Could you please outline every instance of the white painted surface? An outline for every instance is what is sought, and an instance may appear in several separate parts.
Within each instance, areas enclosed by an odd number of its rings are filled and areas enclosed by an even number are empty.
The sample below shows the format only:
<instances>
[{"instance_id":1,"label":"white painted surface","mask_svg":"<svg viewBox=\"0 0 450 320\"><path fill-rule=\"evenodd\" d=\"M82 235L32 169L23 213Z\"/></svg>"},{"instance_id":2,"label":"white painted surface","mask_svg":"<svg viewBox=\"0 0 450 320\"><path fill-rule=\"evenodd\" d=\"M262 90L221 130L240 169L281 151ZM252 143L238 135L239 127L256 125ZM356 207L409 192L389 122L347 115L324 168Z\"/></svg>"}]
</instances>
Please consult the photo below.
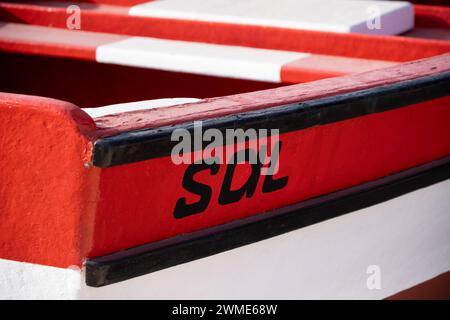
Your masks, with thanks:
<instances>
[{"instance_id":1,"label":"white painted surface","mask_svg":"<svg viewBox=\"0 0 450 320\"><path fill-rule=\"evenodd\" d=\"M346 299L356 298L377 299L389 296L450 270L450 180L434 185L368 208L266 240L209 257L101 288L83 288L83 298L114 298L191 299L329 299L333 298ZM368 290L366 284L369 275L365 272L370 265L378 265L381 269L381 290Z\"/></svg>"},{"instance_id":2,"label":"white painted surface","mask_svg":"<svg viewBox=\"0 0 450 320\"><path fill-rule=\"evenodd\" d=\"M252 48L169 40L144 37L131 37L123 40L100 46L96 49L96 60L99 62L150 68L169 71L184 72L205 75L281 83L281 67L285 64L309 56L309 54L284 51Z\"/></svg>"},{"instance_id":3,"label":"white painted surface","mask_svg":"<svg viewBox=\"0 0 450 320\"><path fill-rule=\"evenodd\" d=\"M145 3L130 7L129 15L152 17L159 17L188 20L194 20L277 27L346 33L380 34L391 35L401 33L413 28L414 22L414 15L412 5L404 1L365 1L343 0L338 1L320 0L240 0L236 1L224 0L165 0ZM374 5L381 18L382 29L369 30L366 21L373 17Z\"/></svg>"},{"instance_id":4,"label":"white painted surface","mask_svg":"<svg viewBox=\"0 0 450 320\"><path fill-rule=\"evenodd\" d=\"M158 99L142 101L126 103L110 105L101 107L93 108L83 108L82 110L88 114L93 118L114 114L133 111L153 109L157 108L177 105L197 102L202 100L194 98L168 98L166 99Z\"/></svg>"},{"instance_id":5,"label":"white painted surface","mask_svg":"<svg viewBox=\"0 0 450 320\"><path fill-rule=\"evenodd\" d=\"M290 299L311 298L328 299L333 298L348 299L352 298L371 299L384 298L423 282L450 270L450 179L371 207L282 235L212 256L119 283L100 288L85 287L83 275L77 271L0 260L0 298L51 297L91 299L133 299ZM370 265L379 265L381 272L381 289L369 290L365 284L370 275L365 272ZM81 287L76 295L74 288Z\"/></svg>"},{"instance_id":6,"label":"white painted surface","mask_svg":"<svg viewBox=\"0 0 450 320\"><path fill-rule=\"evenodd\" d=\"M81 279L81 273L78 267L71 269L65 269L15 261L0 259L0 299L76 299L79 295L82 284Z\"/></svg>"}]
</instances>

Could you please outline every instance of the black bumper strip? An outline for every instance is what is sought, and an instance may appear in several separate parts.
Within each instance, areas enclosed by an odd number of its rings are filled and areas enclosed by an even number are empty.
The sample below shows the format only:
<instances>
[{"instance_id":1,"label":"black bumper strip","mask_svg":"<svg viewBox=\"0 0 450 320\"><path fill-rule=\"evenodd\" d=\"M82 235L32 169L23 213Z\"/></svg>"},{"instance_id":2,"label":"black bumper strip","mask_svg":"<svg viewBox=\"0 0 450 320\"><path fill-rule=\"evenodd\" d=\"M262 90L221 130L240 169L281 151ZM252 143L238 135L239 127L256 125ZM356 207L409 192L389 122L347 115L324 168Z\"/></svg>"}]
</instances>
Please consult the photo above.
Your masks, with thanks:
<instances>
[{"instance_id":1,"label":"black bumper strip","mask_svg":"<svg viewBox=\"0 0 450 320\"><path fill-rule=\"evenodd\" d=\"M300 103L277 106L255 111L235 114L223 117L202 120L203 131L212 128L222 130L240 128L244 130L248 128L259 129L278 129L280 133L288 132L305 129L314 126L322 125L399 108L426 101L450 95L450 71L439 74L377 87ZM172 148L179 142L171 140L171 133L178 128L183 128L193 132L194 122L189 122L176 125L127 132L114 136L102 138L95 142L92 161L94 166L104 168L136 162L170 155Z\"/></svg>"},{"instance_id":2,"label":"black bumper strip","mask_svg":"<svg viewBox=\"0 0 450 320\"><path fill-rule=\"evenodd\" d=\"M115 283L208 256L266 239L371 206L450 178L450 156L436 161L361 185L309 200L293 205L197 232L133 248L101 257L86 260L86 285L94 287L99 287Z\"/></svg>"}]
</instances>

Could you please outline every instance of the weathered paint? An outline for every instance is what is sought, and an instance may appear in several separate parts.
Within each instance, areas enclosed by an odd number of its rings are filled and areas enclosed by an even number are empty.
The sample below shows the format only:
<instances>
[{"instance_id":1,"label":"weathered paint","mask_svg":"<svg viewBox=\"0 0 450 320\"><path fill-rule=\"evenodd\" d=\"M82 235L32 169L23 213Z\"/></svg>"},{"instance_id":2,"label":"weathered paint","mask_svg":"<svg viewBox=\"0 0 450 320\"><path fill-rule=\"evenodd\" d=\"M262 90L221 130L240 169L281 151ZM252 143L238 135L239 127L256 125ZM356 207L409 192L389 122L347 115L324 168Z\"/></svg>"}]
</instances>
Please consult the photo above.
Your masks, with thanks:
<instances>
[{"instance_id":1,"label":"weathered paint","mask_svg":"<svg viewBox=\"0 0 450 320\"><path fill-rule=\"evenodd\" d=\"M154 233L153 214L149 209L158 204L147 197L161 191L161 185L151 185L141 176L144 172L152 182L173 183L165 181L169 167L165 166L158 172L146 162L113 169L89 168L91 142L98 137L134 130L235 113L239 111L256 110L283 103L297 102L359 89L364 89L442 72L449 69L449 55L427 61L417 62L377 72L306 85L244 95L207 100L189 107L182 106L135 112L99 118L95 123L79 109L71 104L48 99L4 94L0 95L0 121L5 124L0 130L2 151L0 162L2 213L6 215L0 227L1 258L23 261L65 268L70 265L80 265L85 256L99 254L225 221L227 212L218 210L222 215L209 220L189 222L186 226L163 229ZM364 181L448 154L448 141L442 138L448 136L448 97L372 117L317 130L305 131L298 148L287 149L294 155L307 151L317 152L318 165L310 162L303 167L302 174L316 165L331 171L326 160L335 157L337 165L357 170L360 175L351 181L340 172L325 176L321 170L316 177L310 177L309 185L324 183L319 187L300 195L306 197ZM113 14L107 7L93 9L83 8L87 30L114 30L125 22L134 20L124 32L132 34L138 32L178 39L260 47L279 50L306 51L377 59L389 51L393 60L401 61L448 51L448 43L441 41L418 40L402 38L373 38L361 36L342 37L329 33L285 30L281 28L264 28L212 23L142 18L129 19L119 10ZM79 58L93 60L97 46L103 42L86 43L82 34L48 38L46 43L38 48L29 39L37 34L24 32L24 42L11 39L2 42L3 49L10 51ZM54 24L60 28L65 16L65 8L47 9L33 5L1 4L1 17L7 20L10 13L17 14L14 18L38 24ZM123 216L119 208L133 205L132 211L143 224L138 228ZM124 235L119 242L111 239L106 226L118 226L117 230ZM282 205L294 200L291 191L269 205ZM103 16L111 20L110 25L93 21ZM364 168L359 165L364 154L370 159ZM108 200L115 200L118 205L109 212ZM350 150L357 155L354 159L341 155ZM129 178L141 173L130 187ZM137 232L128 238L129 228L136 228ZM385 155L371 154L377 150L387 151ZM261 203L251 209L266 210ZM136 194L129 195L129 191L138 186ZM397 130L400 125L406 130L398 134ZM362 132L358 138L351 129ZM379 137L372 137L375 132L383 132ZM256 213L243 210L243 215ZM332 137L345 137L342 144L339 139ZM385 148L386 141L394 144ZM296 41L304 36L305 42ZM307 66L300 64L301 70ZM161 163L168 159L158 159ZM335 181L327 181L331 176Z\"/></svg>"},{"instance_id":2,"label":"weathered paint","mask_svg":"<svg viewBox=\"0 0 450 320\"><path fill-rule=\"evenodd\" d=\"M91 245L97 198L99 170L85 167L89 162L91 154L91 140L95 132L95 124L92 119L77 107L69 103L46 98L0 93L0 211L1 215L0 230L0 258L54 266L66 268L71 265L80 265Z\"/></svg>"},{"instance_id":3,"label":"weathered paint","mask_svg":"<svg viewBox=\"0 0 450 320\"><path fill-rule=\"evenodd\" d=\"M123 249L216 225L263 212L365 182L439 158L450 154L450 140L442 138L450 135L449 121L450 117L450 96L403 108L302 130L281 134L279 140L283 143L279 158L280 170L273 178L289 177L289 181L283 189L266 194L262 190L263 177L259 179L257 188L253 196L232 204L222 205L217 202L226 171L226 165L221 165L219 171L213 175L207 170L197 174L195 180L211 187L213 191L212 197L207 209L199 214L181 219L174 218L175 205L180 197L186 197L188 203L195 203L199 198L183 189L182 182L188 164L174 165L170 156L109 168L102 170L99 189L102 195L97 210L94 246L89 256L94 257ZM233 189L244 185L249 176L249 166L240 166L233 179Z\"/></svg>"},{"instance_id":4,"label":"weathered paint","mask_svg":"<svg viewBox=\"0 0 450 320\"><path fill-rule=\"evenodd\" d=\"M100 288L89 288L84 292L88 298L115 298L126 299L139 298L170 299L378 299L387 297L450 270L450 201L448 195L450 184L448 180L377 205L279 236L150 274ZM368 277L367 269L372 264L381 268L381 290L369 290L366 285Z\"/></svg>"},{"instance_id":5,"label":"weathered paint","mask_svg":"<svg viewBox=\"0 0 450 320\"><path fill-rule=\"evenodd\" d=\"M307 101L345 93L373 88L378 86L387 85L440 73L450 70L450 53L439 56L406 63L369 72L322 80L313 82L282 87L268 90L232 95L224 97L206 99L187 108L182 105L145 111L139 111L102 117L95 120L99 128L98 132L99 136L109 136L122 132L169 125L191 121L197 119L205 119L226 116L231 114L259 110L274 106Z\"/></svg>"},{"instance_id":6,"label":"weathered paint","mask_svg":"<svg viewBox=\"0 0 450 320\"><path fill-rule=\"evenodd\" d=\"M448 180L389 201L315 225L209 257L101 288L87 287L84 283L84 276L77 268L65 269L0 259L0 298L33 299L376 299L385 298L435 277L450 270L450 214L450 203L448 195L450 184ZM381 288L369 290L366 285L368 277L367 268L372 265L380 266Z\"/></svg>"},{"instance_id":7,"label":"weathered paint","mask_svg":"<svg viewBox=\"0 0 450 320\"><path fill-rule=\"evenodd\" d=\"M2 258L59 266L79 265L85 256L93 257L118 250L219 224L367 181L448 155L450 151L448 124L450 104L446 97L390 111L283 134L281 138L284 143L279 176L289 175L289 183L283 191L267 195L257 191L254 197L228 206L213 205L203 214L176 221L173 216L173 207L178 197L185 195L180 185L186 165L175 166L168 156L138 163L101 170L97 168L86 168L90 162L90 144L95 138L138 129L156 127L196 119L201 119L308 100L405 81L450 70L448 55L363 74L266 91L213 99L198 103L123 113L96 118L96 123L76 107L70 104L49 99L3 94L2 99L2 137L2 196L7 219L2 221ZM224 173L222 169L209 184L217 191ZM244 183L245 173L237 178L236 183ZM171 172L169 180L166 172ZM201 179L209 179L204 174Z\"/></svg>"}]
</instances>

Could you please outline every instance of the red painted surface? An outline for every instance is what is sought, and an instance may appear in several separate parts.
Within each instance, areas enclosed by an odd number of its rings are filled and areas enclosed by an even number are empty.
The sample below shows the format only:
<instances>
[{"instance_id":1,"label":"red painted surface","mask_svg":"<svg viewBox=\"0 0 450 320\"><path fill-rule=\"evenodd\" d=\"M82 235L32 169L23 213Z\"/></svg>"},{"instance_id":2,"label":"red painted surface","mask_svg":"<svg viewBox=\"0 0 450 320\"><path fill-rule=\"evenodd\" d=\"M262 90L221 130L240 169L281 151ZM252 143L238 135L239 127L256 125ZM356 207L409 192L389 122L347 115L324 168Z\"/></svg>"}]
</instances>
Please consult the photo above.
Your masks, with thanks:
<instances>
[{"instance_id":1,"label":"red painted surface","mask_svg":"<svg viewBox=\"0 0 450 320\"><path fill-rule=\"evenodd\" d=\"M0 68L2 76L0 78L0 91L11 92L49 97L69 101L81 107L95 107L120 103L139 101L163 98L191 97L206 98L222 96L245 92L249 92L273 88L282 85L278 83L270 83L227 78L213 77L184 73L168 72L151 69L139 68L99 63L93 61L68 58L60 58L38 55L5 54L0 53Z\"/></svg>"},{"instance_id":2,"label":"red painted surface","mask_svg":"<svg viewBox=\"0 0 450 320\"><path fill-rule=\"evenodd\" d=\"M385 61L352 58L320 55L312 55L312 56L291 62L283 66L281 72L281 81L284 83L300 83L309 82L317 80L345 75L355 73L360 73L383 68L394 65L396 63Z\"/></svg>"},{"instance_id":3,"label":"red painted surface","mask_svg":"<svg viewBox=\"0 0 450 320\"><path fill-rule=\"evenodd\" d=\"M427 28L415 28L415 29L407 33L408 37L421 38L438 39L443 40L450 41L450 29Z\"/></svg>"},{"instance_id":4,"label":"red painted surface","mask_svg":"<svg viewBox=\"0 0 450 320\"><path fill-rule=\"evenodd\" d=\"M277 192L262 194L260 180L255 195L236 204L217 205L217 193L224 174L224 167L212 178L204 171L195 177L213 187L213 197L207 210L200 214L177 220L172 216L175 203L179 197L186 196L189 202L198 200L181 188L181 180L187 165L176 166L166 157L101 170L97 168L86 169L84 165L90 158L90 142L98 136L196 119L201 119L239 112L260 109L275 105L297 102L413 79L450 70L450 54L421 61L391 67L384 70L264 91L213 99L188 107L172 107L100 118L96 123L97 131L93 121L72 104L49 99L5 94L0 95L0 178L1 219L0 230L0 258L66 267L72 264L80 265L85 256L95 256L229 221L261 212L367 181L445 156L450 154L450 96L425 103L300 131L283 134L279 177L287 175L289 179L288 186ZM240 166L233 186L238 187L248 175L248 166Z\"/></svg>"},{"instance_id":5,"label":"red painted surface","mask_svg":"<svg viewBox=\"0 0 450 320\"><path fill-rule=\"evenodd\" d=\"M436 277L405 290L387 298L387 300L450 300L450 272L446 272Z\"/></svg>"},{"instance_id":6,"label":"red painted surface","mask_svg":"<svg viewBox=\"0 0 450 320\"><path fill-rule=\"evenodd\" d=\"M187 165L174 165L169 157L159 158L133 164L114 167L102 170L100 181L100 198L97 209L94 244L89 256L98 256L134 246L217 225L335 191L375 179L449 155L450 147L450 96L416 105L290 133L283 134L280 139L283 143L280 155L280 169L275 178L289 176L286 188L270 193L262 193L262 178L260 178L255 194L250 198L245 198L236 203L224 205L218 204L218 198L226 167L222 164L218 173L212 177L208 170L197 174L194 179L213 188L211 203L204 212L180 219L174 219L174 207L179 198L186 197L188 203L198 202L199 197L182 189L182 181ZM250 173L249 165L238 165L232 187L236 189L245 183Z\"/></svg>"},{"instance_id":7,"label":"red painted surface","mask_svg":"<svg viewBox=\"0 0 450 320\"><path fill-rule=\"evenodd\" d=\"M217 205L217 197L225 170L223 165L218 174L212 177L206 172L199 173L195 178L213 187L213 201L204 213L177 220L173 218L174 205L180 196L186 196L191 203L199 200L182 189L181 184L186 165L174 166L169 157L161 158L102 170L100 188L102 196L98 206L94 246L90 256L95 256L215 225L275 208L368 181L436 159L450 155L450 96L408 107L290 133L282 134L283 148L280 160L280 172L276 177L289 176L289 182L286 188L272 193L262 194L260 180L255 195L236 204ZM97 119L97 126L109 126L103 134L158 126L264 108L272 105L302 101L413 79L450 70L450 55L446 55L363 74L324 80L270 90L214 99L188 107L179 106L108 116ZM248 167L242 166L234 186L239 187L248 176Z\"/></svg>"},{"instance_id":8,"label":"red painted surface","mask_svg":"<svg viewBox=\"0 0 450 320\"><path fill-rule=\"evenodd\" d=\"M450 52L450 42L441 40L419 39L396 36L372 36L353 34L343 34L302 30L295 30L271 27L252 26L220 23L130 16L120 11L91 6L90 8L82 8L82 30L170 39L245 46L261 48L274 49L370 59L386 60L403 62L432 56ZM17 22L62 28L66 28L67 13L65 7L57 6L52 7L36 5L7 3L0 3L0 20L12 22Z\"/></svg>"},{"instance_id":9,"label":"red painted surface","mask_svg":"<svg viewBox=\"0 0 450 320\"><path fill-rule=\"evenodd\" d=\"M90 138L95 130L95 125L89 117L77 107L69 103L46 98L0 93L0 258L64 267L80 264L91 243L99 169L84 169L84 163L90 158Z\"/></svg>"},{"instance_id":10,"label":"red painted surface","mask_svg":"<svg viewBox=\"0 0 450 320\"><path fill-rule=\"evenodd\" d=\"M342 77L326 79L309 83L287 86L258 92L254 92L218 98L207 99L203 102L192 104L187 108L183 105L153 109L151 110L131 112L101 117L96 119L99 136L108 136L125 131L138 130L144 128L163 126L195 120L200 118L204 119L228 115L233 113L257 110L273 106L316 99L323 97L395 83L435 74L450 70L450 54L398 65L383 69L360 74L350 75Z\"/></svg>"},{"instance_id":11,"label":"red painted surface","mask_svg":"<svg viewBox=\"0 0 450 320\"><path fill-rule=\"evenodd\" d=\"M450 29L450 8L448 7L434 6L416 5L414 6L415 14L415 25L419 27L438 28L443 28Z\"/></svg>"},{"instance_id":12,"label":"red painted surface","mask_svg":"<svg viewBox=\"0 0 450 320\"><path fill-rule=\"evenodd\" d=\"M0 26L0 50L8 52L23 53L61 57L67 57L91 60L95 61L96 55L96 48L101 45L121 40L127 38L124 36L110 34L90 32L84 32L67 30L37 26L30 26L21 24L7 23Z\"/></svg>"}]
</instances>

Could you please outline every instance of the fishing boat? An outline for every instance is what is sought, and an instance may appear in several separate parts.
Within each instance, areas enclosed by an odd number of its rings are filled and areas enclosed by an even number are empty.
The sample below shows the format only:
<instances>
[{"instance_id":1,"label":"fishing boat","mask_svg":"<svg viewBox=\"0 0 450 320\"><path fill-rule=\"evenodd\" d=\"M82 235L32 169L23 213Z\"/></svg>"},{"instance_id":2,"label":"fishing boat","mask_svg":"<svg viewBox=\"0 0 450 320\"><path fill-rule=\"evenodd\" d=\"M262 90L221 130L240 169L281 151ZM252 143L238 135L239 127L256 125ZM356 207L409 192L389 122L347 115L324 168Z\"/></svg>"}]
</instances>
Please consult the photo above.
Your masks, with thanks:
<instances>
[{"instance_id":1,"label":"fishing boat","mask_svg":"<svg viewBox=\"0 0 450 320\"><path fill-rule=\"evenodd\" d=\"M401 1L295 0L165 0L157 1L130 0L52 1L0 1L0 299L363 299L450 298L450 8L441 0L429 5Z\"/></svg>"}]
</instances>

